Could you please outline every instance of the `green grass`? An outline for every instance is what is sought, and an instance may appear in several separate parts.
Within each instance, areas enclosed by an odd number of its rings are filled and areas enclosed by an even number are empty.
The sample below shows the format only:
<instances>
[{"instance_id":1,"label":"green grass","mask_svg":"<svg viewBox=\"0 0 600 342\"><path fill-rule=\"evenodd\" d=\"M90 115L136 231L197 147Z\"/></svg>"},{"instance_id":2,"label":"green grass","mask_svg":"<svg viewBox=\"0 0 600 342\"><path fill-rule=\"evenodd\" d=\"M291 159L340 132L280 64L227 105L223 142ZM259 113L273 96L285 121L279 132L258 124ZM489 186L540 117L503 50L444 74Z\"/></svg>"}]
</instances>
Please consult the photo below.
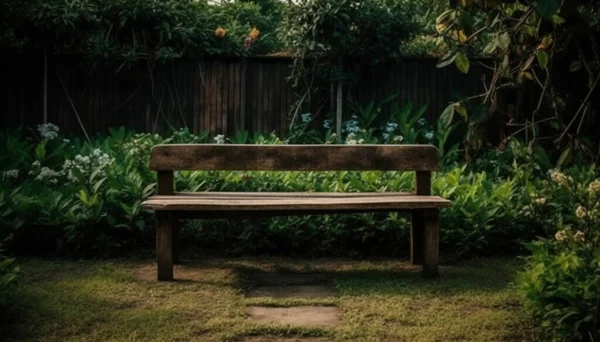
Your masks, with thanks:
<instances>
[{"instance_id":1,"label":"green grass","mask_svg":"<svg viewBox=\"0 0 600 342\"><path fill-rule=\"evenodd\" d=\"M68 261L22 260L20 264L23 272L17 298L18 309L15 320L3 327L16 340L61 341L239 341L246 335L328 336L332 341L518 341L530 339L530 324L518 293L511 283L520 263L514 259L486 259L467 262L457 266L441 267L441 279L430 281L422 279L417 268L395 261L308 260L265 258L244 258L240 259L210 259L176 270L176 277L185 279L171 283L154 282L154 268L149 261ZM333 277L333 284L340 294L335 297L311 300L244 298L251 272L270 272L279 270L326 273ZM342 311L343 325L330 329L256 325L246 318L247 305L287 306L300 304L337 305Z\"/></svg>"}]
</instances>

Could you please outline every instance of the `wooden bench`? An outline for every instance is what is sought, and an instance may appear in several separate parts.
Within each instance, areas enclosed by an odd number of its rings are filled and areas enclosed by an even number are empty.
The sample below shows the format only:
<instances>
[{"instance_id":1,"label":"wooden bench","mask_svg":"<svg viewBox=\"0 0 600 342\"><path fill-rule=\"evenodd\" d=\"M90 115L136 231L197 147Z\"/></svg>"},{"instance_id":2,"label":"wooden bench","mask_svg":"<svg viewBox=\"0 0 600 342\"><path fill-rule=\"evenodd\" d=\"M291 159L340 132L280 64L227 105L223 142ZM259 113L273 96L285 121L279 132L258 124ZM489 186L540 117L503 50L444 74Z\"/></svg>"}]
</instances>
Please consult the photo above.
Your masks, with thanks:
<instances>
[{"instance_id":1,"label":"wooden bench","mask_svg":"<svg viewBox=\"0 0 600 342\"><path fill-rule=\"evenodd\" d=\"M157 276L159 281L173 280L173 264L179 257L178 239L180 220L186 218L225 218L251 216L265 217L281 215L303 215L406 211L411 211L411 260L413 264L423 264L423 274L427 277L438 276L439 232L439 208L451 206L451 201L431 195L431 172L439 169L438 151L435 147L424 145L237 145L192 144L188 145L158 145L151 151L150 168L158 172L158 194L146 200L142 206L155 210L157 221L156 231L158 272ZM299 193L239 192L200 192L196 193L174 192L174 172L178 170L294 171L416 171L415 193L384 192L372 193Z\"/></svg>"}]
</instances>

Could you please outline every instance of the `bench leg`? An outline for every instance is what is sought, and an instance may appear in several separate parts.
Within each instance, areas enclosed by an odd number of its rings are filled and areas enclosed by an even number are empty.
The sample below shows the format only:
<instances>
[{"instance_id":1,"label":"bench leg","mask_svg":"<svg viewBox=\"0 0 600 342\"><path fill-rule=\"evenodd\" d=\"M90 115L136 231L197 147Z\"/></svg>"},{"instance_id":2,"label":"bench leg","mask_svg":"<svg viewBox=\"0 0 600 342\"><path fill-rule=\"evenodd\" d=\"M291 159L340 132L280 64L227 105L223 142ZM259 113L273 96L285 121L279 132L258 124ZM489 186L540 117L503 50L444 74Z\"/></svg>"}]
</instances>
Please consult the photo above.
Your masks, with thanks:
<instances>
[{"instance_id":1,"label":"bench leg","mask_svg":"<svg viewBox=\"0 0 600 342\"><path fill-rule=\"evenodd\" d=\"M180 257L181 247L181 243L180 234L182 225L182 221L177 219L172 220L173 237L172 235L173 243L173 263L179 265L182 263Z\"/></svg>"},{"instance_id":2,"label":"bench leg","mask_svg":"<svg viewBox=\"0 0 600 342\"><path fill-rule=\"evenodd\" d=\"M424 243L423 236L425 228L425 220L424 211L420 210L413 210L411 213L411 221L410 254L411 264L416 265L423 265L423 249Z\"/></svg>"},{"instance_id":3,"label":"bench leg","mask_svg":"<svg viewBox=\"0 0 600 342\"><path fill-rule=\"evenodd\" d=\"M156 232L156 249L158 269L157 270L157 281L173 281L173 232L174 222L173 215L169 213L156 212L157 219Z\"/></svg>"},{"instance_id":4,"label":"bench leg","mask_svg":"<svg viewBox=\"0 0 600 342\"><path fill-rule=\"evenodd\" d=\"M430 210L424 211L423 252L423 275L427 278L433 278L438 277L439 273L438 271L439 247L439 209L432 209Z\"/></svg>"}]
</instances>

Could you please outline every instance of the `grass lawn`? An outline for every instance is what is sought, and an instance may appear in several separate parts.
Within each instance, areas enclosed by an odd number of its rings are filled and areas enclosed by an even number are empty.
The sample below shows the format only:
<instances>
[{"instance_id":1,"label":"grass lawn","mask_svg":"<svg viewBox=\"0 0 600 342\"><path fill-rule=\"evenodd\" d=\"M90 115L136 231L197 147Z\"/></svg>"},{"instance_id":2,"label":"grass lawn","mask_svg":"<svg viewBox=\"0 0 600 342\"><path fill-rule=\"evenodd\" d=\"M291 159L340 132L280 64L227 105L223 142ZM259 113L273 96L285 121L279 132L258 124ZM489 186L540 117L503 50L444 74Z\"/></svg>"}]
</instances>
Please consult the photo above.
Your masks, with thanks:
<instances>
[{"instance_id":1,"label":"grass lawn","mask_svg":"<svg viewBox=\"0 0 600 342\"><path fill-rule=\"evenodd\" d=\"M516 290L511 284L520 264L516 259L485 259L469 261L456 266L441 267L441 279L430 281L422 279L417 268L395 260L357 261L337 259L314 260L267 258L210 259L176 268L174 276L181 280L170 283L154 282L155 269L151 261L69 261L21 260L22 275L18 296L18 311L14 322L4 324L3 330L14 340L63 341L241 341L250 336L323 336L332 341L516 341L529 340L531 324ZM277 271L318 273L328 277L338 295L316 299L260 298L244 296L256 275ZM283 306L308 305L335 305L341 309L342 325L330 328L291 328L287 326L256 324L247 318L249 305Z\"/></svg>"}]
</instances>

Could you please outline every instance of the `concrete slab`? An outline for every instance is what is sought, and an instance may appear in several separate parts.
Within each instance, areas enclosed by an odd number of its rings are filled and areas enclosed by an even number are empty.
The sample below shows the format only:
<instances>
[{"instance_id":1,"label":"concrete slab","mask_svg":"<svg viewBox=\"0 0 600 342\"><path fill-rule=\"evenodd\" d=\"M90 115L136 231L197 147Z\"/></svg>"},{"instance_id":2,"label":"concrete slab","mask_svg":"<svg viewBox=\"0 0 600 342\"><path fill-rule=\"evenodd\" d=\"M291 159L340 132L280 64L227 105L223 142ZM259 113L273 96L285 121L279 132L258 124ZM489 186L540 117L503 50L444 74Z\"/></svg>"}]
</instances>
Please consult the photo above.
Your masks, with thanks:
<instances>
[{"instance_id":1,"label":"concrete slab","mask_svg":"<svg viewBox=\"0 0 600 342\"><path fill-rule=\"evenodd\" d=\"M284 308L274 307L266 307L254 306L249 308L248 312L251 320L259 323L288 325L296 327L309 326L336 326L341 324L341 312L338 307L328 306L304 306Z\"/></svg>"},{"instance_id":2,"label":"concrete slab","mask_svg":"<svg viewBox=\"0 0 600 342\"><path fill-rule=\"evenodd\" d=\"M266 297L275 298L297 298L302 299L323 298L335 296L337 294L334 289L327 285L323 284L324 285L303 285L277 286L273 285L265 286L260 286L252 289L247 293L247 297L254 298Z\"/></svg>"}]
</instances>

